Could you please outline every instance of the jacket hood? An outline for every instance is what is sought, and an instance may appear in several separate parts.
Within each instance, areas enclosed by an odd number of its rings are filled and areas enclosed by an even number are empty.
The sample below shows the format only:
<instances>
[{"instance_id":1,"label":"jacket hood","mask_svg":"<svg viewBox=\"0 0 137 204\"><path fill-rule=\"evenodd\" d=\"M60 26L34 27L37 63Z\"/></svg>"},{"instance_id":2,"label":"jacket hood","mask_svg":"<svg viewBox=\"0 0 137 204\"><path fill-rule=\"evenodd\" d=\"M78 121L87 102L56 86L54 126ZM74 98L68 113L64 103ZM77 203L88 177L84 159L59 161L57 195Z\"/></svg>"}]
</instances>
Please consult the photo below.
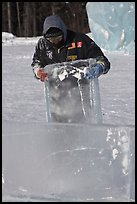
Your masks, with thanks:
<instances>
[{"instance_id":1,"label":"jacket hood","mask_svg":"<svg viewBox=\"0 0 137 204\"><path fill-rule=\"evenodd\" d=\"M61 18L57 15L53 15L46 17L46 18L44 22L43 29L43 35L47 33L46 32L50 29L48 28L54 27L59 28L64 34L64 38L66 41L67 34L67 30L66 26Z\"/></svg>"}]
</instances>

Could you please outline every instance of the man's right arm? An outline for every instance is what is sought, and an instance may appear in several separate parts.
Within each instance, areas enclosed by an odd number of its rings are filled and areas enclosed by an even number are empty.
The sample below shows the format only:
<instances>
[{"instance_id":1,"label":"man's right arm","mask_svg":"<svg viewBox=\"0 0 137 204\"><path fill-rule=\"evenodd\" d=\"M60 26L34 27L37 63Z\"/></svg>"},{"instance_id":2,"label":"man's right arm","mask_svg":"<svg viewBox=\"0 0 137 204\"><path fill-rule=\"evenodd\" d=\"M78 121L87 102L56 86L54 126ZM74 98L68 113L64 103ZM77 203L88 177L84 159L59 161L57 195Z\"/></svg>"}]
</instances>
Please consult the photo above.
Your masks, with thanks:
<instances>
[{"instance_id":1,"label":"man's right arm","mask_svg":"<svg viewBox=\"0 0 137 204\"><path fill-rule=\"evenodd\" d=\"M41 69L41 63L40 52L40 48L39 43L40 45L40 40L39 40L35 48L35 50L32 60L31 66L35 77L38 79L37 72L40 67Z\"/></svg>"},{"instance_id":2,"label":"man's right arm","mask_svg":"<svg viewBox=\"0 0 137 204\"><path fill-rule=\"evenodd\" d=\"M42 82L48 79L47 73L44 72L42 62L40 61L42 61L41 57L42 39L40 39L37 44L35 48L35 53L34 53L31 65L35 78L41 80Z\"/></svg>"}]
</instances>

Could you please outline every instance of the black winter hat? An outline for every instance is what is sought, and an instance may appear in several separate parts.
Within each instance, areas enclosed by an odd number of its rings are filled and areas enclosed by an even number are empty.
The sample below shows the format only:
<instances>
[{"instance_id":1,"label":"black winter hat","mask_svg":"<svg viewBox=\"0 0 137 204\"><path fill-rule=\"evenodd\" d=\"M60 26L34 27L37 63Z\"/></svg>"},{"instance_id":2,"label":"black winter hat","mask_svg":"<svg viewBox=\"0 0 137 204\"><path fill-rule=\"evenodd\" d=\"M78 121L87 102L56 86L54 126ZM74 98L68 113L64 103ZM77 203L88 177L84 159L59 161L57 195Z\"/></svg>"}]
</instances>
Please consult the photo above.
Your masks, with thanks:
<instances>
[{"instance_id":1,"label":"black winter hat","mask_svg":"<svg viewBox=\"0 0 137 204\"><path fill-rule=\"evenodd\" d=\"M62 35L63 35L63 31L58 28L54 27L51 27L46 33L45 35L44 33L44 37L47 38L52 37L56 37Z\"/></svg>"}]
</instances>

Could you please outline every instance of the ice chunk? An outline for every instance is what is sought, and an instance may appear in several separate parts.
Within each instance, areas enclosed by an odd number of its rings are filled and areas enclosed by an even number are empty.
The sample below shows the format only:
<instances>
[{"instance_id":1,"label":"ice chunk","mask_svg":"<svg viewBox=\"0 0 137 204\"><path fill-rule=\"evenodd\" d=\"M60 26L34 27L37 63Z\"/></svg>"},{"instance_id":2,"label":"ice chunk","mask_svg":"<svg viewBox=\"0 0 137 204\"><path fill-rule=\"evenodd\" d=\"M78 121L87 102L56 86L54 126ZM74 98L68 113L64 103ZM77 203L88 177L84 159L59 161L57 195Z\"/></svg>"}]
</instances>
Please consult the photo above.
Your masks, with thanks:
<instances>
[{"instance_id":1,"label":"ice chunk","mask_svg":"<svg viewBox=\"0 0 137 204\"><path fill-rule=\"evenodd\" d=\"M116 51L118 50L123 51L129 54L134 54L135 52L135 2L88 2L86 6L88 18L89 26L92 33L92 35L97 44L103 48L110 51Z\"/></svg>"},{"instance_id":2,"label":"ice chunk","mask_svg":"<svg viewBox=\"0 0 137 204\"><path fill-rule=\"evenodd\" d=\"M99 83L98 78L92 79L94 80L89 80L84 77L87 69L92 68L96 63L96 59L92 58L83 60L78 60L71 62L65 62L48 65L43 69L48 73L49 79L45 84L46 116L48 122L61 122L94 124L96 123L101 124L102 122L101 100L100 98Z\"/></svg>"},{"instance_id":3,"label":"ice chunk","mask_svg":"<svg viewBox=\"0 0 137 204\"><path fill-rule=\"evenodd\" d=\"M134 190L135 184L134 176L135 170L134 160L135 156L134 151L135 130L134 126L129 126L91 125L49 123L45 124L40 122L34 123L8 122L3 122L2 156L3 194L3 201L12 200L15 202L18 199L28 201L33 199L37 200L45 201L48 199L59 201L86 201L103 202L107 201L116 202L127 202L134 199L135 194Z\"/></svg>"}]
</instances>

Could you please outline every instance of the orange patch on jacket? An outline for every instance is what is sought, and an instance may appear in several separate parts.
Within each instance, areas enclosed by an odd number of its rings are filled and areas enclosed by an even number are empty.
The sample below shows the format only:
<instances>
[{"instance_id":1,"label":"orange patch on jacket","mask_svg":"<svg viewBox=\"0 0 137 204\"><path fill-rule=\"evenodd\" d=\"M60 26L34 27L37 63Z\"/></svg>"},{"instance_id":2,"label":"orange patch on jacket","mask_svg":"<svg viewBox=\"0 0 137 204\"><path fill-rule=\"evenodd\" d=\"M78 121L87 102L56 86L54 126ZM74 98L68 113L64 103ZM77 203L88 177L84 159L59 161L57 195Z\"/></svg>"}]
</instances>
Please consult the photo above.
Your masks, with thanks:
<instances>
[{"instance_id":1,"label":"orange patch on jacket","mask_svg":"<svg viewBox=\"0 0 137 204\"><path fill-rule=\"evenodd\" d=\"M75 42L72 42L71 47L68 47L68 50L76 48L76 46Z\"/></svg>"}]
</instances>

